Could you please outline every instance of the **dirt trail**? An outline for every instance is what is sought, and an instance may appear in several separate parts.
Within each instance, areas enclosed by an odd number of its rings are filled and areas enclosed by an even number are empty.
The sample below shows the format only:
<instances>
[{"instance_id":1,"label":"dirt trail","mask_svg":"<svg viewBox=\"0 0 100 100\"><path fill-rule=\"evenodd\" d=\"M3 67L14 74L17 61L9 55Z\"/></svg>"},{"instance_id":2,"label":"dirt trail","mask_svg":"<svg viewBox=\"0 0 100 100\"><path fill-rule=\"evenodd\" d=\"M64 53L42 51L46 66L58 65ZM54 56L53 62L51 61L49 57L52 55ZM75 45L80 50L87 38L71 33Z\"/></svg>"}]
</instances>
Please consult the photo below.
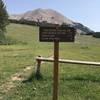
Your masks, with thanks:
<instances>
[{"instance_id":1,"label":"dirt trail","mask_svg":"<svg viewBox=\"0 0 100 100\"><path fill-rule=\"evenodd\" d=\"M24 69L19 72L14 74L9 78L7 79L5 83L3 83L0 87L0 91L3 91L1 93L5 94L9 92L10 90L15 88L16 86L16 81L20 81L19 82L24 80L25 79L24 74L32 70L34 70L32 69L36 67L30 66L26 66ZM4 97L0 96L0 100L3 100L3 98Z\"/></svg>"},{"instance_id":2,"label":"dirt trail","mask_svg":"<svg viewBox=\"0 0 100 100\"><path fill-rule=\"evenodd\" d=\"M24 77L25 73L33 72L31 71L36 69L35 68L34 66L27 66L19 72L14 74L6 80L6 82L1 85L0 88L0 92L3 93L5 95L6 94L11 90L15 88L16 88L16 81L19 81L20 82L24 80L26 78ZM3 100L3 96L0 96L0 100ZM53 58L53 56L48 57L51 58ZM44 63L46 62L42 62L42 64ZM1 92L1 91L2 91L3 92Z\"/></svg>"}]
</instances>

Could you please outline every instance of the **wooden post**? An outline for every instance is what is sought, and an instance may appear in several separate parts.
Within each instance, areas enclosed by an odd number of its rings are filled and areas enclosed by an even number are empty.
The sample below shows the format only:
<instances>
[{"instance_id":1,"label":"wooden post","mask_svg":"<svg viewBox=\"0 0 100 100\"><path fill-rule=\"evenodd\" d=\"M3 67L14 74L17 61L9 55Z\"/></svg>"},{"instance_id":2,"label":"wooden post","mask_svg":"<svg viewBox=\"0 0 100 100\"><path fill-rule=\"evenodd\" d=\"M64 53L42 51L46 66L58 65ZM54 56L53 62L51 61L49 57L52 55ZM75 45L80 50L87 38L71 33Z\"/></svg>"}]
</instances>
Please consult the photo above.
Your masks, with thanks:
<instances>
[{"instance_id":1,"label":"wooden post","mask_svg":"<svg viewBox=\"0 0 100 100\"><path fill-rule=\"evenodd\" d=\"M59 61L58 63L59 57L59 41L57 40L55 40L54 45L54 69L53 76L54 74L53 79L54 83L53 84L53 100L58 100L58 73L59 69L58 71L59 67L58 69Z\"/></svg>"},{"instance_id":2,"label":"wooden post","mask_svg":"<svg viewBox=\"0 0 100 100\"><path fill-rule=\"evenodd\" d=\"M36 73L39 74L40 72L41 60L37 60L37 69Z\"/></svg>"},{"instance_id":3,"label":"wooden post","mask_svg":"<svg viewBox=\"0 0 100 100\"><path fill-rule=\"evenodd\" d=\"M41 74L40 70L41 64L41 60L37 59L37 65L36 74L36 78L39 79L41 78ZM42 56L37 56L40 57Z\"/></svg>"}]
</instances>

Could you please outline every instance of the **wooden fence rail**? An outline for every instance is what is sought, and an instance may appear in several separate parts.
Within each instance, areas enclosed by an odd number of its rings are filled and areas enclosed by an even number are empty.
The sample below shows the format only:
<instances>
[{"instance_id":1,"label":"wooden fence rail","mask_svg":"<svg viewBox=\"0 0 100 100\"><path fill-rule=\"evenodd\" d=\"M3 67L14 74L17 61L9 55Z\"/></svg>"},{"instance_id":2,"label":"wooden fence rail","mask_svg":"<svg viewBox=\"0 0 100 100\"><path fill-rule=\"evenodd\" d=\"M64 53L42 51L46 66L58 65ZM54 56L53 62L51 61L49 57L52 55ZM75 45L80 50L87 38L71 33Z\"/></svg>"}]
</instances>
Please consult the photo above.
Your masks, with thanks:
<instances>
[{"instance_id":1,"label":"wooden fence rail","mask_svg":"<svg viewBox=\"0 0 100 100\"><path fill-rule=\"evenodd\" d=\"M76 64L89 65L94 65L98 67L100 67L100 62L96 62L84 61L71 60L63 59L59 59L59 63L63 63ZM37 75L41 74L40 73L41 62L43 61L48 62L54 62L54 59L52 58L45 58L40 56L36 58L37 64L36 76Z\"/></svg>"}]
</instances>

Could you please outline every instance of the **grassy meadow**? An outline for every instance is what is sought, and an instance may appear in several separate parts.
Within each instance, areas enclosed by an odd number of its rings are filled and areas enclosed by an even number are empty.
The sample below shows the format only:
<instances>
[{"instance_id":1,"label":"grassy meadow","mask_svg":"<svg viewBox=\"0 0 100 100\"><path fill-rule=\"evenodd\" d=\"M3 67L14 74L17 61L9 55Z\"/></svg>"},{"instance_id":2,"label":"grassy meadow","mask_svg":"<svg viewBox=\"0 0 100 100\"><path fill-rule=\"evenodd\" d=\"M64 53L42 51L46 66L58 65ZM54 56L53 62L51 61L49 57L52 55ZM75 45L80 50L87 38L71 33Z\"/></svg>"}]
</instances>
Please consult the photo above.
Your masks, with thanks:
<instances>
[{"instance_id":1,"label":"grassy meadow","mask_svg":"<svg viewBox=\"0 0 100 100\"><path fill-rule=\"evenodd\" d=\"M6 45L0 45L0 100L52 100L52 94L53 74L53 63L43 63L41 67L41 73L43 77L42 79L38 80L37 81L34 77L32 81L32 82L23 83L22 80L15 80L13 81L11 77L19 73L22 75L18 77L20 77L26 79L30 76L32 72L35 73L36 67L36 62L35 60L36 56L40 55L45 57L49 57L53 56L53 43L43 43L39 42L38 35L38 27L25 25L15 24L11 24L7 27L7 31L6 35L10 44ZM59 67L59 100L100 100L100 68L95 66L89 65L66 64L60 64ZM95 38L91 36L79 35L77 35L76 38L75 43L60 43L60 58L90 61L96 61L100 62L100 40L99 38ZM27 70L25 71L26 68L31 66L31 70Z\"/></svg>"}]
</instances>

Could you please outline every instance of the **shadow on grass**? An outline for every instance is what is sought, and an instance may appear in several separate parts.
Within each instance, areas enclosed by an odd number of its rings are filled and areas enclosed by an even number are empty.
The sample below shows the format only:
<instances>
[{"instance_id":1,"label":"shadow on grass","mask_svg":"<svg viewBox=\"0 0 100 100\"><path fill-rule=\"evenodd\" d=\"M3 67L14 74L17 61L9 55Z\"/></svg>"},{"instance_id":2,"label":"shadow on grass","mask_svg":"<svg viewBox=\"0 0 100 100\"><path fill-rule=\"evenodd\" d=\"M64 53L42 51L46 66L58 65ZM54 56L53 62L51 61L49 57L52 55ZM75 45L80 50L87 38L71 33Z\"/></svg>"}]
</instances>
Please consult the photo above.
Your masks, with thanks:
<instances>
[{"instance_id":1,"label":"shadow on grass","mask_svg":"<svg viewBox=\"0 0 100 100\"><path fill-rule=\"evenodd\" d=\"M97 82L100 83L100 75L96 75L84 74L86 75L81 75L71 76L67 76L67 74L65 78L65 76L62 76L61 75L60 80L65 81L82 81L86 82L84 81L91 82L89 81L93 82ZM38 80L43 80L47 81L49 79L51 82L52 78L51 76L44 76L40 73L41 74L32 73L27 79L22 81L22 83L33 82L31 81Z\"/></svg>"},{"instance_id":2,"label":"shadow on grass","mask_svg":"<svg viewBox=\"0 0 100 100\"><path fill-rule=\"evenodd\" d=\"M22 81L22 83L32 82L34 80L42 80L43 78L42 74L40 73L41 74L32 73L27 79Z\"/></svg>"},{"instance_id":3,"label":"shadow on grass","mask_svg":"<svg viewBox=\"0 0 100 100\"><path fill-rule=\"evenodd\" d=\"M71 81L87 81L87 82L91 81L92 82L96 82L100 83L100 78L98 74L98 76L88 75L84 75L80 76L78 75L76 76L64 77L59 78L62 80Z\"/></svg>"}]
</instances>

